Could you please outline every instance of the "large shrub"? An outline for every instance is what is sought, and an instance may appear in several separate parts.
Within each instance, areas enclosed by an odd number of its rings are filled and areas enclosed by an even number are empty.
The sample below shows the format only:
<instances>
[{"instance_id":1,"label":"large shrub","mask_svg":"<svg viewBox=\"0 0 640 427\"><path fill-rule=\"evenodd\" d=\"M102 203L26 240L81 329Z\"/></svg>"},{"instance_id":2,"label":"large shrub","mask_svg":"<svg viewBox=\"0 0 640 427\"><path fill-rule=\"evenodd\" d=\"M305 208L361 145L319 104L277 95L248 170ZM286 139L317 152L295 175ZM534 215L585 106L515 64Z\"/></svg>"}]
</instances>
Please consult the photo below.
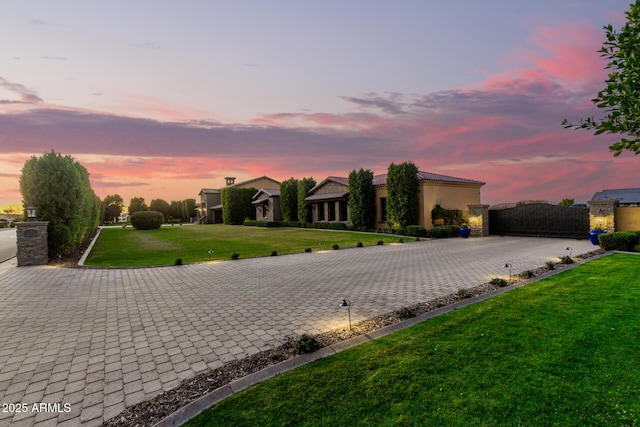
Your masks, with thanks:
<instances>
[{"instance_id":1,"label":"large shrub","mask_svg":"<svg viewBox=\"0 0 640 427\"><path fill-rule=\"evenodd\" d=\"M164 222L164 218L161 212L155 211L138 211L131 215L130 219L133 227L139 230L159 229Z\"/></svg>"},{"instance_id":2,"label":"large shrub","mask_svg":"<svg viewBox=\"0 0 640 427\"><path fill-rule=\"evenodd\" d=\"M38 207L38 220L49 221L48 230L48 248L50 257L58 255L68 255L81 246L98 226L102 218L102 202L95 194L90 185L88 170L70 156L64 156L51 150L40 157L33 156L25 162L20 179L20 190L22 194L24 210L31 205Z\"/></svg>"},{"instance_id":3,"label":"large shrub","mask_svg":"<svg viewBox=\"0 0 640 427\"><path fill-rule=\"evenodd\" d=\"M387 224L392 229L403 228L410 224L416 224L418 220L418 168L411 162L406 162L398 165L393 163L388 167L387 184L387 200L386 204L387 212Z\"/></svg>"},{"instance_id":4,"label":"large shrub","mask_svg":"<svg viewBox=\"0 0 640 427\"><path fill-rule=\"evenodd\" d=\"M221 197L223 208L223 223L230 225L242 225L246 219L255 220L256 218L255 208L252 204L252 199L258 190L254 188L226 187L221 190Z\"/></svg>"},{"instance_id":5,"label":"large shrub","mask_svg":"<svg viewBox=\"0 0 640 427\"><path fill-rule=\"evenodd\" d=\"M373 183L374 173L369 170L365 170L361 168L359 171L354 170L349 174L348 183L350 221L353 227L368 228L372 228L375 221L375 191Z\"/></svg>"},{"instance_id":6,"label":"large shrub","mask_svg":"<svg viewBox=\"0 0 640 427\"><path fill-rule=\"evenodd\" d=\"M298 206L297 213L298 211L298 221L302 223L310 223L312 220L312 215L311 210L309 207L309 203L304 199L308 196L308 191L316 185L316 181L310 177L308 178L303 178L298 181L298 190L297 194Z\"/></svg>"},{"instance_id":7,"label":"large shrub","mask_svg":"<svg viewBox=\"0 0 640 427\"><path fill-rule=\"evenodd\" d=\"M288 221L294 221L298 219L298 180L293 177L280 183L279 189L280 195L280 208L283 220Z\"/></svg>"},{"instance_id":8,"label":"large shrub","mask_svg":"<svg viewBox=\"0 0 640 427\"><path fill-rule=\"evenodd\" d=\"M431 213L432 221L435 225L436 220L442 220L442 225L458 225L463 223L462 211L457 209L446 209L442 207L437 203L436 206L432 209Z\"/></svg>"},{"instance_id":9,"label":"large shrub","mask_svg":"<svg viewBox=\"0 0 640 427\"><path fill-rule=\"evenodd\" d=\"M607 250L634 251L634 247L639 244L640 238L640 232L634 232L624 232L604 233L599 235L599 243L602 249Z\"/></svg>"}]
</instances>

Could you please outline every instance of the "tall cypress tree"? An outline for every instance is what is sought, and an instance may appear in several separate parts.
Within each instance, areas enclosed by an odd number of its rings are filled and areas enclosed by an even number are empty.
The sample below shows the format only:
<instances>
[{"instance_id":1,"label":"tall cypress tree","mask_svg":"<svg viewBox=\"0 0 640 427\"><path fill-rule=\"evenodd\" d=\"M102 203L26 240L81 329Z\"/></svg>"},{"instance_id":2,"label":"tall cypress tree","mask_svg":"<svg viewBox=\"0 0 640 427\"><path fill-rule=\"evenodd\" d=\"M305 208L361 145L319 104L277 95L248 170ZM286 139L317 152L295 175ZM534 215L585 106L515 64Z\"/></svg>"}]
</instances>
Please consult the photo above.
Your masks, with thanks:
<instances>
[{"instance_id":1,"label":"tall cypress tree","mask_svg":"<svg viewBox=\"0 0 640 427\"><path fill-rule=\"evenodd\" d=\"M393 163L388 167L387 184L387 224L392 229L404 228L408 225L417 224L418 220L418 169L416 165L409 161L397 165Z\"/></svg>"},{"instance_id":2,"label":"tall cypress tree","mask_svg":"<svg viewBox=\"0 0 640 427\"><path fill-rule=\"evenodd\" d=\"M349 195L349 207L350 211L349 218L352 226L360 228L373 228L375 220L375 192L373 184L373 172L369 170L365 170L361 168L359 171L353 170L349 175L348 187Z\"/></svg>"},{"instance_id":3,"label":"tall cypress tree","mask_svg":"<svg viewBox=\"0 0 640 427\"><path fill-rule=\"evenodd\" d=\"M311 215L311 211L308 202L304 199L308 196L308 191L316 185L316 181L311 177L307 178L305 177L298 181L298 190L297 194L298 208L298 220L303 223L308 223L312 221Z\"/></svg>"}]
</instances>

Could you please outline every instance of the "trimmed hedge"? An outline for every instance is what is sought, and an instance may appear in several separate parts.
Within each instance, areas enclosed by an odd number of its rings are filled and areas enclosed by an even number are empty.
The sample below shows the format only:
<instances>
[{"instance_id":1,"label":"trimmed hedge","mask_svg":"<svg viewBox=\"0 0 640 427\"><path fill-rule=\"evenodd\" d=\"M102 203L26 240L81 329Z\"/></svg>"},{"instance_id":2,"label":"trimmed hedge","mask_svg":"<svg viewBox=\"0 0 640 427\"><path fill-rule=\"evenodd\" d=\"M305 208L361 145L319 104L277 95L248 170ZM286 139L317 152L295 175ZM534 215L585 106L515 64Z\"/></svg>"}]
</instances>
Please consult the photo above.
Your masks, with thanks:
<instances>
[{"instance_id":1,"label":"trimmed hedge","mask_svg":"<svg viewBox=\"0 0 640 427\"><path fill-rule=\"evenodd\" d=\"M448 225L446 226L440 226L432 228L429 232L429 237L436 238L445 238L458 237L460 236L459 227L457 226Z\"/></svg>"},{"instance_id":2,"label":"trimmed hedge","mask_svg":"<svg viewBox=\"0 0 640 427\"><path fill-rule=\"evenodd\" d=\"M405 227L405 233L403 233L407 236L418 237L427 237L428 233L426 229L424 227L417 225L409 225Z\"/></svg>"},{"instance_id":3,"label":"trimmed hedge","mask_svg":"<svg viewBox=\"0 0 640 427\"><path fill-rule=\"evenodd\" d=\"M272 221L254 220L245 220L244 223L245 226L269 227L277 227L281 225L277 222Z\"/></svg>"},{"instance_id":4,"label":"trimmed hedge","mask_svg":"<svg viewBox=\"0 0 640 427\"><path fill-rule=\"evenodd\" d=\"M599 235L599 243L602 249L607 250L634 251L635 247L640 243L640 232L616 232L612 233L604 233Z\"/></svg>"},{"instance_id":5,"label":"trimmed hedge","mask_svg":"<svg viewBox=\"0 0 640 427\"><path fill-rule=\"evenodd\" d=\"M164 218L161 212L155 211L139 211L132 214L130 218L131 224L135 229L140 230L159 229L164 222Z\"/></svg>"}]
</instances>

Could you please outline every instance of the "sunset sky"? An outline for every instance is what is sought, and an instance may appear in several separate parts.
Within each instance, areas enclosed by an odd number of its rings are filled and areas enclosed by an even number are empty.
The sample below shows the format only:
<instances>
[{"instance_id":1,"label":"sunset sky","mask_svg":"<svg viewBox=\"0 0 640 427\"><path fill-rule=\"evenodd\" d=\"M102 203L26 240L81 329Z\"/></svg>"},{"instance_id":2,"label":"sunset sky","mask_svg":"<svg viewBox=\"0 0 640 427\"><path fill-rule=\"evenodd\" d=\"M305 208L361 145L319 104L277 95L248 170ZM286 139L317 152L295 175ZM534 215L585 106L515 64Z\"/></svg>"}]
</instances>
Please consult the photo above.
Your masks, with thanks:
<instances>
[{"instance_id":1,"label":"sunset sky","mask_svg":"<svg viewBox=\"0 0 640 427\"><path fill-rule=\"evenodd\" d=\"M603 25L621 26L630 0L483 0L229 1L104 1L3 1L0 58L0 206L21 200L18 181L25 160L51 150L73 156L89 170L93 188L101 198L118 192L127 204L132 197L172 200L196 198L201 188L221 188L227 175L243 180L264 175L280 180L310 176L319 181L330 175L348 176L349 170L363 168L384 174L389 163L410 160L425 171L483 181L482 202L491 204L531 199L560 200L567 197L584 204L596 192L606 188L639 187L640 158L628 152L615 159L608 149L615 137L563 129L561 119L575 120L598 113L590 101L605 84L604 61L597 52L604 39Z\"/></svg>"}]
</instances>

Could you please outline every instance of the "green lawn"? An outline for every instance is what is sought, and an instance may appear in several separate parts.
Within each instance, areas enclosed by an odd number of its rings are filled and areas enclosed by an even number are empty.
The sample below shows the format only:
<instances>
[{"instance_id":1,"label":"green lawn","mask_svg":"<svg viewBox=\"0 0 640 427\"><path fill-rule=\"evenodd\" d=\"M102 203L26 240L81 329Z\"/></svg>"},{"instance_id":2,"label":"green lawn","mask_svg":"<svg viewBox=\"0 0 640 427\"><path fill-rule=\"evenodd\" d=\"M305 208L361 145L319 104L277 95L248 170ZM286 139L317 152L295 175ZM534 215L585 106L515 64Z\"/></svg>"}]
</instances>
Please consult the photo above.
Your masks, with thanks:
<instances>
[{"instance_id":1,"label":"green lawn","mask_svg":"<svg viewBox=\"0 0 640 427\"><path fill-rule=\"evenodd\" d=\"M637 426L640 419L640 256L617 254L596 260L534 284L427 321L413 327L321 360L261 383L218 404L190 422L189 426L345 425L508 426Z\"/></svg>"},{"instance_id":2,"label":"green lawn","mask_svg":"<svg viewBox=\"0 0 640 427\"><path fill-rule=\"evenodd\" d=\"M304 252L307 247L314 251L323 250L332 250L333 244L338 244L340 248L356 247L358 241L365 246L375 245L380 239L386 244L398 241L398 237L393 235L310 229L290 228L273 228L221 225L204 225L163 227L157 230L136 230L131 227L123 228L107 228L103 230L84 265L101 266L142 266L174 264L175 260L180 257L184 263L189 263L212 260L229 260L232 253L239 253L241 258L270 256L273 250L279 255ZM405 242L415 239L404 237ZM214 251L214 255L209 255L210 248Z\"/></svg>"}]
</instances>

